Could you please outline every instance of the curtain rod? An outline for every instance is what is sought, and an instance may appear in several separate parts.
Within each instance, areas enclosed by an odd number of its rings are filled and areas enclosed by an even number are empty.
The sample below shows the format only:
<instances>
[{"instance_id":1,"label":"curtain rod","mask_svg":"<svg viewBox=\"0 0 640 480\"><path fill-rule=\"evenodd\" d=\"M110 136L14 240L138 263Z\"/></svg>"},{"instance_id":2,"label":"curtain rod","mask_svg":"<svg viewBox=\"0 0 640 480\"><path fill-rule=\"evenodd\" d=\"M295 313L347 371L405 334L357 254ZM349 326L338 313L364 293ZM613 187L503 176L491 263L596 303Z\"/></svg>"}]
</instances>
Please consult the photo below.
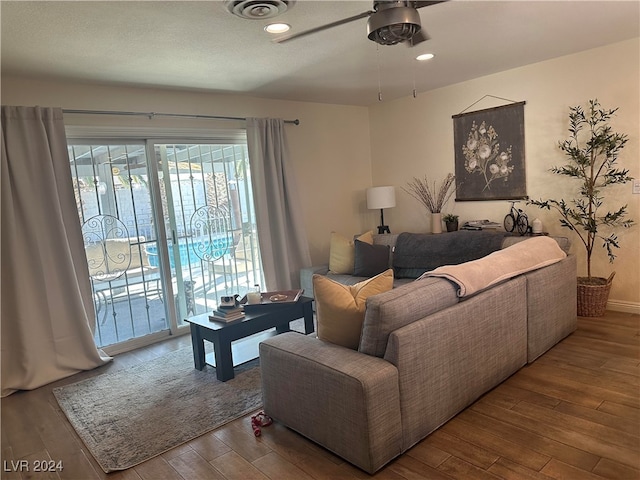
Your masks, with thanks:
<instances>
[{"instance_id":1,"label":"curtain rod","mask_svg":"<svg viewBox=\"0 0 640 480\"><path fill-rule=\"evenodd\" d=\"M162 113L154 112L143 112L121 111L82 110L68 109L63 109L63 113L76 114L112 115L133 116L146 116L150 119L157 116L203 119L234 120L245 121L247 117L215 116L209 115L187 114ZM284 120L284 123L299 125L300 123L299 119L293 120Z\"/></svg>"}]
</instances>

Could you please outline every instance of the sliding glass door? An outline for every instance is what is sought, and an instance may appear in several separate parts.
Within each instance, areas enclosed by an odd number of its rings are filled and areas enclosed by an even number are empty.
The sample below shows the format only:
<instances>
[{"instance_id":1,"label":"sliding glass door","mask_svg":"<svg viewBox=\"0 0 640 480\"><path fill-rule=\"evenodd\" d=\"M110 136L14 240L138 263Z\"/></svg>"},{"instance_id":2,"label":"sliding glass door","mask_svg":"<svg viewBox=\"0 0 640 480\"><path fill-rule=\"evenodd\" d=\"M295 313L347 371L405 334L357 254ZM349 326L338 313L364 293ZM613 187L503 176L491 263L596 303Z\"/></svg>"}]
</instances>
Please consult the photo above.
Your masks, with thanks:
<instances>
[{"instance_id":1,"label":"sliding glass door","mask_svg":"<svg viewBox=\"0 0 640 480\"><path fill-rule=\"evenodd\" d=\"M183 325L185 317L210 311L215 308L221 296L236 295L243 296L252 285L263 283L251 190L247 149L245 144L200 144L154 143L154 154L157 164L162 202L163 221L165 226L168 262L171 269L171 280L176 292L178 325Z\"/></svg>"},{"instance_id":2,"label":"sliding glass door","mask_svg":"<svg viewBox=\"0 0 640 480\"><path fill-rule=\"evenodd\" d=\"M170 324L163 300L166 295L159 268L152 265L148 255L149 247L157 244L157 236L151 204L150 177L148 169L145 144L141 142L107 144L103 143L70 143L68 148L75 190L76 204L83 231L87 261L93 289L93 297L97 320L95 340L99 347L112 345L139 337L169 330Z\"/></svg>"},{"instance_id":3,"label":"sliding glass door","mask_svg":"<svg viewBox=\"0 0 640 480\"><path fill-rule=\"evenodd\" d=\"M243 295L251 285L263 283L251 193L247 151L245 143L217 143L161 142L150 140L128 141L90 141L69 139L69 152L79 218L83 226L85 249L94 295L94 304L98 321L95 336L96 344L114 353L185 330L185 317L213 310L222 295Z\"/></svg>"}]
</instances>

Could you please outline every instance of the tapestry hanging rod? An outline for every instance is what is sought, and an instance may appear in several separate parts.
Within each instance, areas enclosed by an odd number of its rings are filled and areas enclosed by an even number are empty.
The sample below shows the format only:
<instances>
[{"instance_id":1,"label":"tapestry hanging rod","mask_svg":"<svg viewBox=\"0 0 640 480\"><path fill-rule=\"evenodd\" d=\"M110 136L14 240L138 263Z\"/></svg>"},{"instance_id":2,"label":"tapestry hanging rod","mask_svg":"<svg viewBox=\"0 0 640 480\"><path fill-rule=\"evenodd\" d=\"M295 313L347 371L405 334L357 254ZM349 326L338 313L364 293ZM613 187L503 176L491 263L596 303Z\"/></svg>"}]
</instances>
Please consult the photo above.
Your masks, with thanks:
<instances>
[{"instance_id":1,"label":"tapestry hanging rod","mask_svg":"<svg viewBox=\"0 0 640 480\"><path fill-rule=\"evenodd\" d=\"M143 112L121 111L82 110L70 109L63 109L63 113L74 114L112 115L131 116L146 116L150 119L161 116L166 117L191 118L196 119L234 120L245 121L247 117L215 116L210 115L188 114L160 113L156 112ZM299 119L293 120L284 120L284 123L299 125L300 123Z\"/></svg>"}]
</instances>

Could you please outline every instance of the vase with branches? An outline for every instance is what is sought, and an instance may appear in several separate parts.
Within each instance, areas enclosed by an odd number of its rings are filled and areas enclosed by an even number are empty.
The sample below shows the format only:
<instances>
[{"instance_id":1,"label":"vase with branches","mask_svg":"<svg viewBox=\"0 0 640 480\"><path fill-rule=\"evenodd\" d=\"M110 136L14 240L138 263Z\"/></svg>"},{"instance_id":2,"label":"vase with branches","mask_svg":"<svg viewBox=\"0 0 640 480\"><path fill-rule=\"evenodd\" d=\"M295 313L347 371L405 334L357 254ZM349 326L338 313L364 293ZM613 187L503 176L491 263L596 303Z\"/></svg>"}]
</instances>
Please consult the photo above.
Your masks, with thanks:
<instances>
[{"instance_id":1,"label":"vase with branches","mask_svg":"<svg viewBox=\"0 0 640 480\"><path fill-rule=\"evenodd\" d=\"M407 188L402 189L420 202L432 215L432 233L441 233L441 215L442 209L451 197L455 191L455 175L449 172L438 188L435 181L430 182L427 176L420 178L414 177L413 180L407 183Z\"/></svg>"},{"instance_id":2,"label":"vase with branches","mask_svg":"<svg viewBox=\"0 0 640 480\"><path fill-rule=\"evenodd\" d=\"M606 213L600 212L606 200L602 189L615 184L623 184L632 180L627 169L617 167L618 157L628 140L627 135L613 132L609 122L618 109L604 109L595 98L590 100L586 110L580 106L570 107L569 120L569 138L559 143L559 147L568 160L568 164L550 169L553 173L579 180L579 197L569 201L552 199L544 200L529 200L530 204L549 210L553 209L560 214L560 224L576 233L586 251L586 277L578 277L578 296L580 297L580 285L606 285L610 286L613 274L607 279L592 276L591 262L595 247L601 240L611 263L616 257L614 249L620 248L617 235L610 229L618 227L628 228L635 224L633 220L627 218L627 204ZM580 298L578 298L580 315Z\"/></svg>"}]
</instances>

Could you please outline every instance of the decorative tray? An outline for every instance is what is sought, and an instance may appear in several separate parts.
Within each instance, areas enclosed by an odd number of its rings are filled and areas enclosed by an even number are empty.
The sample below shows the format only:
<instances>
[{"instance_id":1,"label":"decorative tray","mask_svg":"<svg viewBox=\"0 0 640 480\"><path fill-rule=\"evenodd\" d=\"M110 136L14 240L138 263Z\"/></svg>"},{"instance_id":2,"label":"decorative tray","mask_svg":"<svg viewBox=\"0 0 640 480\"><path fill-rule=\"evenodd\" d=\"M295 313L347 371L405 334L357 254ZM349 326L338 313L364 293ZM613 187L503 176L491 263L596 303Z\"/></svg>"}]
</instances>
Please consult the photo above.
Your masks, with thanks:
<instances>
[{"instance_id":1,"label":"decorative tray","mask_svg":"<svg viewBox=\"0 0 640 480\"><path fill-rule=\"evenodd\" d=\"M295 290L285 290L265 292L261 292L261 302L254 304L248 304L246 295L240 300L240 304L244 307L245 311L247 311L253 308L258 308L270 305L288 304L297 302L303 292L302 288Z\"/></svg>"}]
</instances>

